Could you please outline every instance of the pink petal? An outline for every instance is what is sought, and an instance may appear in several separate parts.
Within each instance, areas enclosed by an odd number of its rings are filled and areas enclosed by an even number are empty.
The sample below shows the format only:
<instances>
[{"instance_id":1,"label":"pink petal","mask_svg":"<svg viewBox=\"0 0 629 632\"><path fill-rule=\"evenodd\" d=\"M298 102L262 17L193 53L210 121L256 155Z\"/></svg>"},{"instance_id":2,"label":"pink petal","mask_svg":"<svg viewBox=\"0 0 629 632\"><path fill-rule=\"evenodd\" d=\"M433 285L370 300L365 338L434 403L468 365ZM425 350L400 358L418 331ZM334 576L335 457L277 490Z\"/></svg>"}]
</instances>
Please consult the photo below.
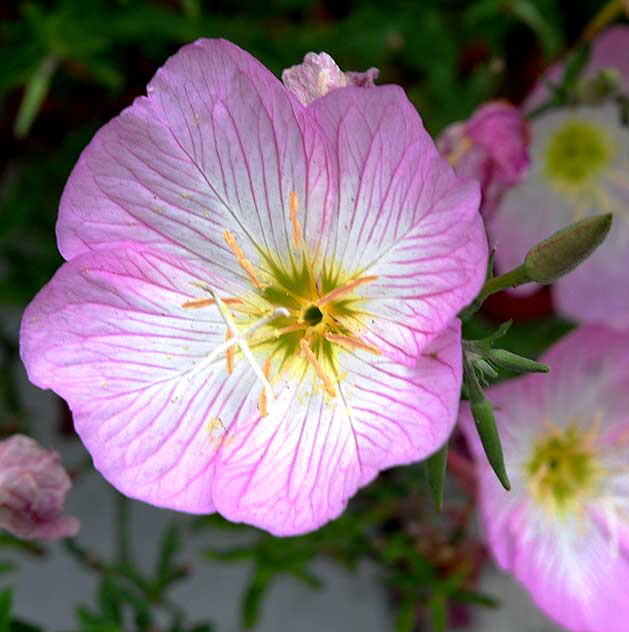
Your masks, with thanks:
<instances>
[{"instance_id":1,"label":"pink petal","mask_svg":"<svg viewBox=\"0 0 629 632\"><path fill-rule=\"evenodd\" d=\"M214 510L210 489L216 455L228 425L240 417L248 417L256 408L258 395L253 374L245 362L237 363L232 376L227 375L224 356L195 374L195 367L209 352L225 340L225 327L215 307L184 309L181 304L201 291L192 284L199 281L214 281L182 261L157 251L119 247L82 254L63 266L48 285L44 287L24 313L21 334L21 354L31 381L42 388L51 388L70 403L77 431L103 475L124 494L158 505L197 513Z\"/></svg>"},{"instance_id":2,"label":"pink petal","mask_svg":"<svg viewBox=\"0 0 629 632\"><path fill-rule=\"evenodd\" d=\"M311 530L338 516L357 489L371 481L381 469L420 460L436 450L449 435L457 411L461 378L460 325L456 320L426 351L415 368L404 367L385 358L374 359L363 353L342 355L339 374L346 375L338 385L340 393L333 401L306 377L298 388L285 386L268 417L238 421L224 445L213 484L213 493L218 511L232 521L244 521L266 529L277 535L292 535Z\"/></svg>"},{"instance_id":3,"label":"pink petal","mask_svg":"<svg viewBox=\"0 0 629 632\"><path fill-rule=\"evenodd\" d=\"M350 87L332 92L314 102L310 108L332 147L335 172L336 207L326 228L326 261L338 263L354 275L378 275L378 280L361 288L361 295L369 299L365 309L365 338L399 361L411 364L430 340L436 336L458 311L475 297L484 279L487 257L487 248L482 222L478 212L479 194L477 183L459 181L423 128L419 116L399 87L387 86L364 90Z\"/></svg>"},{"instance_id":4,"label":"pink petal","mask_svg":"<svg viewBox=\"0 0 629 632\"><path fill-rule=\"evenodd\" d=\"M222 40L200 40L181 49L159 70L147 88L148 96L140 98L96 134L70 176L61 203L57 232L60 251L67 260L96 247L131 241L157 246L172 253L209 262L247 285L247 280L224 241L224 230L232 230L247 258L264 269L268 256L286 255L290 247L289 194L293 190L298 196L301 223L307 237L316 245L321 231L307 228L321 226L327 209L327 156L300 104L264 66L237 46Z\"/></svg>"}]
</instances>

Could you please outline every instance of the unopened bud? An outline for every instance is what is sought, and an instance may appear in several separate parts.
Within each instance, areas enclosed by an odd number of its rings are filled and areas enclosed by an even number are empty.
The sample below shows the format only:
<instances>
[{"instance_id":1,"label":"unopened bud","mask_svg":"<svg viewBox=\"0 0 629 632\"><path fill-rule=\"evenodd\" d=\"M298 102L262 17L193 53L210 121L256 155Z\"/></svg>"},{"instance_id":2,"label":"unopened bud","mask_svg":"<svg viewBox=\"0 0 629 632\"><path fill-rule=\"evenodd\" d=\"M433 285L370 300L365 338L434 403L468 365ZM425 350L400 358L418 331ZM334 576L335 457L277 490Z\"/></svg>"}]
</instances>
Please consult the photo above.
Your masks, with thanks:
<instances>
[{"instance_id":1,"label":"unopened bud","mask_svg":"<svg viewBox=\"0 0 629 632\"><path fill-rule=\"evenodd\" d=\"M612 220L612 213L586 218L576 222L556 232L552 236L533 247L527 255L523 264L530 281L548 284L563 276L575 268L587 258L603 241L611 228Z\"/></svg>"},{"instance_id":2,"label":"unopened bud","mask_svg":"<svg viewBox=\"0 0 629 632\"><path fill-rule=\"evenodd\" d=\"M620 72L614 68L604 68L596 74L577 83L575 90L577 101L589 105L597 105L617 96L621 90L623 78Z\"/></svg>"}]
</instances>

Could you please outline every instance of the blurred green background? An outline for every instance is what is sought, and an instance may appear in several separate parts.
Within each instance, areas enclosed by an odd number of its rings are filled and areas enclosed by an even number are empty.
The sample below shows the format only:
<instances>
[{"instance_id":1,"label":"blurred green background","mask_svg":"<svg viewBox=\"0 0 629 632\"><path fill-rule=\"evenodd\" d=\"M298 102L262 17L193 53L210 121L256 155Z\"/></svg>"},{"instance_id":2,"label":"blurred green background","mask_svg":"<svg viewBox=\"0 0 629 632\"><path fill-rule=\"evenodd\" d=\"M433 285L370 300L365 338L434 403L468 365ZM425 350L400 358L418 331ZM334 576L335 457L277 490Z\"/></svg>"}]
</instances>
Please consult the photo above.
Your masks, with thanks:
<instances>
[{"instance_id":1,"label":"blurred green background","mask_svg":"<svg viewBox=\"0 0 629 632\"><path fill-rule=\"evenodd\" d=\"M379 67L381 83L401 83L418 109L433 136L447 124L468 117L481 102L500 97L519 103L544 69L577 41L585 26L606 4L600 0L278 0L263 2L256 0L60 0L21 2L0 2L0 306L16 315L62 264L53 235L58 203L65 182L80 153L97 129L140 95L156 69L183 44L200 37L226 37L246 49L278 75L284 68L300 62L307 51L328 51L345 71ZM474 504L464 463L452 469L466 500L439 516L433 511L419 466L388 471L353 501L347 514L313 535L279 540L266 534L256 535L253 544L229 550L205 552L212 560L249 560L254 568L242 602L244 624L254 625L259 615L262 596L276 575L285 574L315 587L319 581L309 570L310 561L323 554L351 567L366 557L376 562L397 608L396 625L398 632L409 632L426 619L435 631L468 620L461 606L494 604L493 599L476 591L475 584L484 559L482 547L467 531ZM182 533L170 530L164 534L156 579L139 581L136 568L104 564L92 570L102 575L100 606L83 613L81 629L117 631L121 608L134 608L139 630L151 630L151 606L179 576L174 561ZM25 406L17 392L17 339L0 328L0 437L30 428ZM535 355L566 330L567 324L547 318L514 326L504 344L513 351ZM241 529L213 517L190 522L186 529ZM485 335L496 327L479 318L469 326L468 335ZM3 627L3 612L9 613L8 599L0 591L0 631L29 628ZM67 552L83 562L89 554L72 542ZM61 409L59 429L71 433L68 415ZM122 500L117 510L123 525L126 511ZM0 545L21 546L6 537ZM174 621L171 631L185 630Z\"/></svg>"}]
</instances>

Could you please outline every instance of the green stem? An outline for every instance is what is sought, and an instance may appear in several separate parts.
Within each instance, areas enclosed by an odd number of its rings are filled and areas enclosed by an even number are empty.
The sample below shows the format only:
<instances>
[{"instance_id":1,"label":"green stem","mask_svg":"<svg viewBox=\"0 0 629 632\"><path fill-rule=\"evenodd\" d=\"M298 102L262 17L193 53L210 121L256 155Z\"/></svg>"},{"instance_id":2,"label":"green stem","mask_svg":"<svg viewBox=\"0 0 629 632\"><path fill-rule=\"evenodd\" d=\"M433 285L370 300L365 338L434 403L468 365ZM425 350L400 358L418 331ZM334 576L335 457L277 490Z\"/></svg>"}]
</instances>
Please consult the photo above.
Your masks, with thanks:
<instances>
[{"instance_id":1,"label":"green stem","mask_svg":"<svg viewBox=\"0 0 629 632\"><path fill-rule=\"evenodd\" d=\"M117 562L121 568L131 568L131 563L130 542L129 531L130 527L129 522L129 503L127 498L121 494L116 494L116 530Z\"/></svg>"},{"instance_id":2,"label":"green stem","mask_svg":"<svg viewBox=\"0 0 629 632\"><path fill-rule=\"evenodd\" d=\"M530 281L529 275L524 264L522 264L506 273L492 278L486 281L480 292L472 304L460 312L459 316L463 320L467 319L477 311L488 297L493 294L506 289L516 287Z\"/></svg>"}]
</instances>

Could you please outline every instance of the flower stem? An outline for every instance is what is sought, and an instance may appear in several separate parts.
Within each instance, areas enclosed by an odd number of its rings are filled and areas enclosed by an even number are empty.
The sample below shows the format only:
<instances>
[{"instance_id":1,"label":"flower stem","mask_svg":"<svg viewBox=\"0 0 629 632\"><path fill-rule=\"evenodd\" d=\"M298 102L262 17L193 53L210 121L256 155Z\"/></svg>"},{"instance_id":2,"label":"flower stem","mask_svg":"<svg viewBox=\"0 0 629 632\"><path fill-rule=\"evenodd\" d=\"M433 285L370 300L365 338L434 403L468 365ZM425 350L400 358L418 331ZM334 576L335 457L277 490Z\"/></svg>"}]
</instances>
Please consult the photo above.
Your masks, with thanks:
<instances>
[{"instance_id":1,"label":"flower stem","mask_svg":"<svg viewBox=\"0 0 629 632\"><path fill-rule=\"evenodd\" d=\"M531 280L524 264L521 264L507 273L491 278L487 280L475 300L467 307L461 311L459 315L462 320L465 320L474 314L488 297L493 294L508 288L513 288L528 282Z\"/></svg>"}]
</instances>

